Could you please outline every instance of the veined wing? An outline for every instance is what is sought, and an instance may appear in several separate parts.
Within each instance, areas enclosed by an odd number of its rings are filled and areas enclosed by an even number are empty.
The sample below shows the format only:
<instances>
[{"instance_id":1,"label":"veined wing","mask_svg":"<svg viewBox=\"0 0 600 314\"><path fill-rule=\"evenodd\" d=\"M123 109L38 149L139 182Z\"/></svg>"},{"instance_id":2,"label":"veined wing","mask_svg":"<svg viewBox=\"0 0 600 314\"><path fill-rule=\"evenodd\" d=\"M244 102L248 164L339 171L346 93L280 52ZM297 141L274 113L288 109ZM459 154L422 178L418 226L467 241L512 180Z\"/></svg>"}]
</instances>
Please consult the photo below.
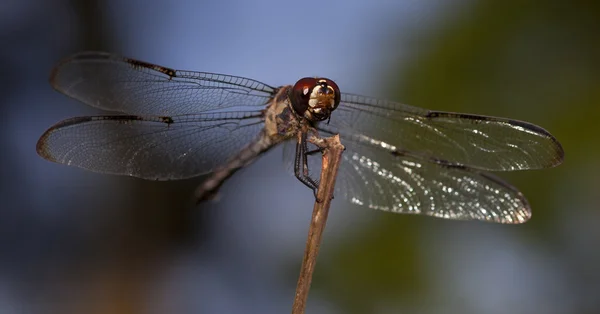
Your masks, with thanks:
<instances>
[{"instance_id":1,"label":"veined wing","mask_svg":"<svg viewBox=\"0 0 600 314\"><path fill-rule=\"evenodd\" d=\"M96 172L131 176L153 180L170 180L190 178L207 173L236 155L243 148L257 137L264 124L261 111L249 111L247 112L225 112L184 115L169 117L149 117L122 115L79 117L65 120L53 126L42 135L37 144L37 151L39 155L51 161L79 167Z\"/></svg>"},{"instance_id":2,"label":"veined wing","mask_svg":"<svg viewBox=\"0 0 600 314\"><path fill-rule=\"evenodd\" d=\"M196 113L233 107L264 106L275 92L275 88L254 80L246 78L219 74L176 70L112 54L100 52L82 52L74 55L60 62L52 72L50 80L52 86L59 91L91 106L101 109L135 115L170 116Z\"/></svg>"},{"instance_id":3,"label":"veined wing","mask_svg":"<svg viewBox=\"0 0 600 314\"><path fill-rule=\"evenodd\" d=\"M347 141L342 143L346 147L336 183L335 196L346 199L352 203L370 208L397 213L414 214L422 214L442 218L458 220L477 220L501 223L523 223L531 217L531 210L525 197L515 188L494 175L462 165L444 163L437 160L427 160L409 153L394 153L390 150L381 147L380 143L374 141L372 147L368 149L361 143Z\"/></svg>"},{"instance_id":4,"label":"veined wing","mask_svg":"<svg viewBox=\"0 0 600 314\"><path fill-rule=\"evenodd\" d=\"M468 165L472 168L491 171L503 171L533 169L552 167L563 162L564 152L559 142L549 133L541 127L525 122L502 118L433 111L388 101L351 94L342 94L340 106L332 113L330 124L320 123L319 128L330 134L340 133L343 145L350 141L372 146L371 137L376 137L379 144L385 150L402 154L408 152L426 161L433 158L443 162L461 165ZM366 138L364 134L373 134Z\"/></svg>"}]
</instances>

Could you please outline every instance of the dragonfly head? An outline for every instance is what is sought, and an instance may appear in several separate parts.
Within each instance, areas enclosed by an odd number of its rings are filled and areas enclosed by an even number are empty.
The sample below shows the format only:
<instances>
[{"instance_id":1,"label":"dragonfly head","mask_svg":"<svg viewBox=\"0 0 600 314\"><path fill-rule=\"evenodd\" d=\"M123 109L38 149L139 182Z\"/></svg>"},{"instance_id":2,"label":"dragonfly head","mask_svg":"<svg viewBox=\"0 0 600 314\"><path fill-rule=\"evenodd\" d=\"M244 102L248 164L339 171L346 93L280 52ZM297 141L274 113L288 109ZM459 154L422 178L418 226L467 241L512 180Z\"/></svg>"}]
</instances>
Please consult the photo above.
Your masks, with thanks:
<instances>
[{"instance_id":1,"label":"dragonfly head","mask_svg":"<svg viewBox=\"0 0 600 314\"><path fill-rule=\"evenodd\" d=\"M290 99L292 107L296 113L310 121L321 121L329 118L332 111L336 109L340 101L340 91L336 83L329 79L323 78L308 77L300 79L290 90Z\"/></svg>"}]
</instances>

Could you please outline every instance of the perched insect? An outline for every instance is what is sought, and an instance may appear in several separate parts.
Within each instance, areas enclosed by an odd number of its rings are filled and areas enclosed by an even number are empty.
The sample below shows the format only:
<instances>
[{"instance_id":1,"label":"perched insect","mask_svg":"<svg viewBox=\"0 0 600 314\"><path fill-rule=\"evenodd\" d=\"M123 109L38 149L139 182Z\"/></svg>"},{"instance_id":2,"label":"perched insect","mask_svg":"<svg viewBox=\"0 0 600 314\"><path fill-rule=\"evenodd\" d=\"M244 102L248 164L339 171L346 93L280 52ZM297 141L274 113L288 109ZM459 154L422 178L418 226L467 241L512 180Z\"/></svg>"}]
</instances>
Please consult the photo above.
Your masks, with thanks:
<instances>
[{"instance_id":1,"label":"perched insect","mask_svg":"<svg viewBox=\"0 0 600 314\"><path fill-rule=\"evenodd\" d=\"M391 212L421 214L450 219L472 219L504 223L520 223L530 219L531 211L526 198L515 188L487 171L508 171L554 167L563 161L564 153L560 143L549 133L536 125L510 119L426 110L394 102L340 92L335 82L325 78L302 78L293 85L273 87L252 79L220 74L176 70L106 53L88 52L75 55L61 62L52 72L51 83L57 90L93 107L120 113L67 119L53 126L43 134L37 145L38 154L49 160L103 173L125 175L154 180L175 180L213 173L197 190L198 201L211 197L230 175L253 161L264 152L283 142L295 142L294 173L301 182L315 191L319 183L310 171L319 171L312 166L311 147L306 138L339 134L345 148L335 194L356 204Z\"/></svg>"}]
</instances>

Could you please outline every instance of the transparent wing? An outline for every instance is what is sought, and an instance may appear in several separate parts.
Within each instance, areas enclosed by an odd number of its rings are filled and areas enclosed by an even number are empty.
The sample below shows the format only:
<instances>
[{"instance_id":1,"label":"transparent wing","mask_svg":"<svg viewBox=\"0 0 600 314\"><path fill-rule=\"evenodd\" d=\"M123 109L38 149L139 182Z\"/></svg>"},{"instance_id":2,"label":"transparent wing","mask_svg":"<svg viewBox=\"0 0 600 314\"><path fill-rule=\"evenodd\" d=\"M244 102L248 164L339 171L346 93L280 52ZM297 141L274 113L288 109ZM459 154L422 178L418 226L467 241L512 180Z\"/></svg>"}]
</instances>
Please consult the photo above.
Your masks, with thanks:
<instances>
[{"instance_id":1,"label":"transparent wing","mask_svg":"<svg viewBox=\"0 0 600 314\"><path fill-rule=\"evenodd\" d=\"M207 173L236 155L242 148L250 143L258 136L263 126L263 120L261 112L221 112L168 117L108 116L78 117L62 121L45 132L37 143L37 154L51 161L79 167L96 172L131 176L154 180L169 180L189 178Z\"/></svg>"},{"instance_id":2,"label":"transparent wing","mask_svg":"<svg viewBox=\"0 0 600 314\"><path fill-rule=\"evenodd\" d=\"M468 167L459 165L445 164L433 159L428 161L409 154L391 154L389 150L382 149L376 140L370 148L356 142L342 141L346 149L343 153L336 183L334 197L345 200L353 204L379 210L407 214L422 214L441 218L459 220L477 220L501 223L523 223L531 217L531 210L525 197L515 188L494 175ZM284 156L288 172L293 175L293 162L295 154L295 143L289 140L284 147ZM316 154L308 157L310 173L314 179L319 179L322 155Z\"/></svg>"},{"instance_id":3,"label":"transparent wing","mask_svg":"<svg viewBox=\"0 0 600 314\"><path fill-rule=\"evenodd\" d=\"M517 189L493 175L465 166L440 163L434 160L426 161L418 157L404 154L393 155L379 149L367 150L358 147L356 142L344 143L348 150L344 152L336 187L336 195L348 200L352 203L375 209L398 213L421 214L442 218L460 220L478 220L502 223L523 223L531 217L531 211L526 199Z\"/></svg>"},{"instance_id":4,"label":"transparent wing","mask_svg":"<svg viewBox=\"0 0 600 314\"><path fill-rule=\"evenodd\" d=\"M203 72L181 71L111 54L99 52L82 52L60 62L53 71L50 80L53 87L59 91L91 106L106 110L136 115L169 116L190 114L231 107L264 106L275 92L275 88L254 80L240 77Z\"/></svg>"},{"instance_id":5,"label":"transparent wing","mask_svg":"<svg viewBox=\"0 0 600 314\"><path fill-rule=\"evenodd\" d=\"M339 106L333 113L329 124L320 123L319 128L331 134L340 133L343 145L349 141L364 141L363 134L375 134L383 148L401 153L408 151L426 159L433 158L451 163L466 165L480 170L499 171L536 169L556 166L563 161L564 153L560 144L552 135L540 127L529 123L502 118L432 111L397 103L351 94L342 94L342 100Z\"/></svg>"}]
</instances>

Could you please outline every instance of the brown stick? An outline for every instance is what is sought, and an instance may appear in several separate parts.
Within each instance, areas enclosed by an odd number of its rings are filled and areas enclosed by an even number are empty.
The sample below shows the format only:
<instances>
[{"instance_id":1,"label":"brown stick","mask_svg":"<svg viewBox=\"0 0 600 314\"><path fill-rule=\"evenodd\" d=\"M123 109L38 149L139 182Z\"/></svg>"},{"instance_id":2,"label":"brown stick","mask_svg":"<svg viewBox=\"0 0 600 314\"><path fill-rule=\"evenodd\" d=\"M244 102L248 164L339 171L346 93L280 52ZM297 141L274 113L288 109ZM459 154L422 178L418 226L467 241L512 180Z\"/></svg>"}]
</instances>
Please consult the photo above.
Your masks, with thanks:
<instances>
[{"instance_id":1,"label":"brown stick","mask_svg":"<svg viewBox=\"0 0 600 314\"><path fill-rule=\"evenodd\" d=\"M322 139L318 138L312 138L308 140L314 144L323 149L322 166L319 187L317 193L317 198L315 202L304 255L298 281L292 310L292 314L304 314L309 291L321 241L323 231L325 227L328 214L333 194L335 183L342 154L345 148L340 142L338 134L331 137Z\"/></svg>"}]
</instances>

